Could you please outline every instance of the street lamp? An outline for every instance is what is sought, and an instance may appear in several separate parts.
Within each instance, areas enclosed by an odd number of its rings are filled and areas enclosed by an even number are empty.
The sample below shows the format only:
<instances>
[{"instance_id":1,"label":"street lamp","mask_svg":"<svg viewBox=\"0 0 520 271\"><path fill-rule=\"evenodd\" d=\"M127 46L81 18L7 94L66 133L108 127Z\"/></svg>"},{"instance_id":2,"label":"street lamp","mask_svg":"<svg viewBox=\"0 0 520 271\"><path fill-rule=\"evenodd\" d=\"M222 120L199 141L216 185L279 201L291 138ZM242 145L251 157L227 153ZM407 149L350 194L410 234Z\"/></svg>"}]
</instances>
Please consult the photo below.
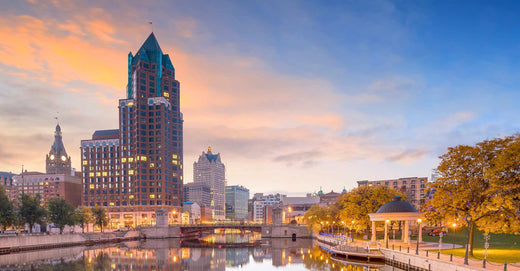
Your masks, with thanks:
<instances>
[{"instance_id":1,"label":"street lamp","mask_svg":"<svg viewBox=\"0 0 520 271\"><path fill-rule=\"evenodd\" d=\"M419 255L419 245L420 235L422 234L421 229L421 225L422 219L418 218L420 219L417 219L418 225L418 231L416 247L416 255Z\"/></svg>"},{"instance_id":2,"label":"street lamp","mask_svg":"<svg viewBox=\"0 0 520 271\"><path fill-rule=\"evenodd\" d=\"M454 236L455 229L457 224L455 223L452 224L453 228L453 233L452 233L453 235L452 240L453 244L453 248L451 249L454 249L455 241L455 234Z\"/></svg>"},{"instance_id":3,"label":"street lamp","mask_svg":"<svg viewBox=\"0 0 520 271\"><path fill-rule=\"evenodd\" d=\"M388 225L390 222L390 220L386 220L385 223L385 232L386 246L387 250L389 248L388 243Z\"/></svg>"},{"instance_id":4,"label":"street lamp","mask_svg":"<svg viewBox=\"0 0 520 271\"><path fill-rule=\"evenodd\" d=\"M353 220L351 221L352 223L350 230L350 236L352 241L353 241L352 230L354 226L355 221Z\"/></svg>"}]
</instances>

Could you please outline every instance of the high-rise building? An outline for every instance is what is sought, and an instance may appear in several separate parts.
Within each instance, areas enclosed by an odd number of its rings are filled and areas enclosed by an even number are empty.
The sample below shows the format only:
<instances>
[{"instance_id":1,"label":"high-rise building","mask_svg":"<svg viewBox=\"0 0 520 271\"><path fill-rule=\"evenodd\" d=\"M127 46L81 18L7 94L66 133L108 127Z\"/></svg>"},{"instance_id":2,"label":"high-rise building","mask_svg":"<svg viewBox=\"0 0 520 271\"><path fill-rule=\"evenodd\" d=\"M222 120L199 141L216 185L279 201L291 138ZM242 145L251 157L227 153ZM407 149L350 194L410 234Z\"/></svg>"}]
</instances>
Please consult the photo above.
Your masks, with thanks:
<instances>
[{"instance_id":1,"label":"high-rise building","mask_svg":"<svg viewBox=\"0 0 520 271\"><path fill-rule=\"evenodd\" d=\"M249 189L242 186L234 185L236 186L225 186L225 205L226 219L237 221L247 220L248 216L248 207L249 193Z\"/></svg>"},{"instance_id":2,"label":"high-rise building","mask_svg":"<svg viewBox=\"0 0 520 271\"><path fill-rule=\"evenodd\" d=\"M421 205L425 200L426 195L425 191L428 180L428 177L408 177L404 178L383 180L369 181L368 180L358 181L358 186L370 186L368 187L377 186L386 186L394 189L405 194L406 196L406 201L414 206L418 210L420 210Z\"/></svg>"},{"instance_id":3,"label":"high-rise building","mask_svg":"<svg viewBox=\"0 0 520 271\"><path fill-rule=\"evenodd\" d=\"M108 208L112 227L132 226L144 224L155 224L155 210L162 208L168 210L176 209L178 214L183 198L183 118L180 109L180 84L175 78L175 70L169 56L163 53L154 34L152 32L136 54L128 53L128 80L125 99L119 100L119 129L96 131L91 139L81 141L83 175L83 206L104 206Z\"/></svg>"},{"instance_id":4,"label":"high-rise building","mask_svg":"<svg viewBox=\"0 0 520 271\"><path fill-rule=\"evenodd\" d=\"M194 183L203 183L209 186L211 191L211 199L210 206L213 211L212 215L214 220L225 220L225 166L221 160L220 153L214 154L211 152L211 148L209 146L207 153L203 151L196 163L195 161L193 166L194 174Z\"/></svg>"},{"instance_id":5,"label":"high-rise building","mask_svg":"<svg viewBox=\"0 0 520 271\"><path fill-rule=\"evenodd\" d=\"M63 198L72 205L77 206L81 205L81 179L78 173L73 173L71 167L71 158L67 154L62 139L61 128L59 124L56 127L54 141L50 151L46 156L46 173L36 172L29 172L26 170L19 175L13 176L10 182L4 182L8 195L11 200L17 200L19 195L23 193L34 195L38 194L41 196L42 204L45 204L49 199L57 197Z\"/></svg>"}]
</instances>

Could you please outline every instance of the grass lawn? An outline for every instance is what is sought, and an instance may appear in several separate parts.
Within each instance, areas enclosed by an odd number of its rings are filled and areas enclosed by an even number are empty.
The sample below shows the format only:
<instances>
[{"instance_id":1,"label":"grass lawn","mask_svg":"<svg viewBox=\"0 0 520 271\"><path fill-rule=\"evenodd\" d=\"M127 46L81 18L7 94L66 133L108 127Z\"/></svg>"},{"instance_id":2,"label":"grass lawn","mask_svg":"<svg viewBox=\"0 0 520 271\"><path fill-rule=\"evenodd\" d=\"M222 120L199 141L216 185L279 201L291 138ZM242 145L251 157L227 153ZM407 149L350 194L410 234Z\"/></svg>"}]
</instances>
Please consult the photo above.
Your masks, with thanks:
<instances>
[{"instance_id":1,"label":"grass lawn","mask_svg":"<svg viewBox=\"0 0 520 271\"><path fill-rule=\"evenodd\" d=\"M492 262L497 262L504 263L502 262L515 263L520 262L520 235L504 234L490 234L488 254L487 259ZM485 241L483 232L475 231L474 244L474 259L478 259L480 260L484 258L484 245ZM448 233L448 236L443 237L443 243L453 243L465 246L466 239L464 230L460 230L455 232L452 231ZM465 251L464 247L459 249L452 249L442 250L442 253L448 254L452 253L457 256L464 257ZM434 237L429 236L425 233L423 236L423 241L428 242L439 242L439 236Z\"/></svg>"}]
</instances>

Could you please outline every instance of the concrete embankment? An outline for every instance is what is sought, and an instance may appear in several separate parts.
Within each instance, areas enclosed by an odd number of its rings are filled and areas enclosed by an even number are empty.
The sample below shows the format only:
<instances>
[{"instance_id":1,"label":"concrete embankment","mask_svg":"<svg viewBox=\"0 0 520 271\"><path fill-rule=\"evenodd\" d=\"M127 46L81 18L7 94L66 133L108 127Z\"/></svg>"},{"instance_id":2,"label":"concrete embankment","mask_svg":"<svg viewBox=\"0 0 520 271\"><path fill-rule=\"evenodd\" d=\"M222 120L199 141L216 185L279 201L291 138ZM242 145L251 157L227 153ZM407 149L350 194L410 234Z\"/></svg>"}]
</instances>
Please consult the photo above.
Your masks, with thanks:
<instances>
[{"instance_id":1,"label":"concrete embankment","mask_svg":"<svg viewBox=\"0 0 520 271\"><path fill-rule=\"evenodd\" d=\"M81 245L92 245L101 243L116 242L139 239L141 235L136 231L130 231L128 232L119 232L97 233L82 233L64 234L42 235L26 235L18 236L0 237L0 254L6 254L16 252L40 249L56 248Z\"/></svg>"}]
</instances>

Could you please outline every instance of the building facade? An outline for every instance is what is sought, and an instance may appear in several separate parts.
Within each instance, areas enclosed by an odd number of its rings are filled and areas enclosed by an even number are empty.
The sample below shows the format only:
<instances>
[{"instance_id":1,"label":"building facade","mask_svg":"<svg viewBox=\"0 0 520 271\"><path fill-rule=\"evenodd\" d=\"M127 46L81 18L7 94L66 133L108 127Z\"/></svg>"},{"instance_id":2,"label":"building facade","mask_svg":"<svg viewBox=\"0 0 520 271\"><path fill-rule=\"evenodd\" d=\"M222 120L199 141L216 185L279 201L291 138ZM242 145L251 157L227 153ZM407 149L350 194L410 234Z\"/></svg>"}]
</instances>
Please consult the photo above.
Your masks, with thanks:
<instances>
[{"instance_id":1,"label":"building facade","mask_svg":"<svg viewBox=\"0 0 520 271\"><path fill-rule=\"evenodd\" d=\"M209 147L207 152L202 152L197 161L193 163L194 178L193 176L194 183L203 183L210 187L210 207L213 209L212 214L213 220L225 220L225 165L222 163L220 153L214 154L211 152L211 148Z\"/></svg>"},{"instance_id":2,"label":"building facade","mask_svg":"<svg viewBox=\"0 0 520 271\"><path fill-rule=\"evenodd\" d=\"M155 211L162 208L171 213L179 213L183 197L183 117L180 111L180 83L175 78L175 70L169 56L163 53L154 34L151 33L136 54L128 53L128 79L126 93L126 98L119 100L119 129L96 131L91 139L81 141L84 192L82 200L84 206L105 206L108 210L112 227L147 225L155 223Z\"/></svg>"},{"instance_id":3,"label":"building facade","mask_svg":"<svg viewBox=\"0 0 520 271\"><path fill-rule=\"evenodd\" d=\"M418 210L420 210L421 205L426 198L425 190L428 182L428 177L407 177L404 178L384 180L368 181L369 180L358 181L358 186L386 186L394 189L405 194L406 196L406 201L414 206Z\"/></svg>"},{"instance_id":4,"label":"building facade","mask_svg":"<svg viewBox=\"0 0 520 271\"><path fill-rule=\"evenodd\" d=\"M253 218L254 222L261 223L265 221L266 211L266 207L280 207L282 199L286 197L286 195L276 194L263 195L262 193L256 193L253 198Z\"/></svg>"},{"instance_id":5,"label":"building facade","mask_svg":"<svg viewBox=\"0 0 520 271\"><path fill-rule=\"evenodd\" d=\"M249 193L249 189L245 188L246 187L235 185L237 186L225 186L225 206L226 218L235 221L240 221L247 220L248 216L248 207Z\"/></svg>"},{"instance_id":6,"label":"building facade","mask_svg":"<svg viewBox=\"0 0 520 271\"><path fill-rule=\"evenodd\" d=\"M198 204L199 206L203 206L210 207L211 205L211 190L209 186L205 183L199 182L201 183L193 183L195 182L191 183L184 184L184 201L187 202L194 202Z\"/></svg>"}]
</instances>

